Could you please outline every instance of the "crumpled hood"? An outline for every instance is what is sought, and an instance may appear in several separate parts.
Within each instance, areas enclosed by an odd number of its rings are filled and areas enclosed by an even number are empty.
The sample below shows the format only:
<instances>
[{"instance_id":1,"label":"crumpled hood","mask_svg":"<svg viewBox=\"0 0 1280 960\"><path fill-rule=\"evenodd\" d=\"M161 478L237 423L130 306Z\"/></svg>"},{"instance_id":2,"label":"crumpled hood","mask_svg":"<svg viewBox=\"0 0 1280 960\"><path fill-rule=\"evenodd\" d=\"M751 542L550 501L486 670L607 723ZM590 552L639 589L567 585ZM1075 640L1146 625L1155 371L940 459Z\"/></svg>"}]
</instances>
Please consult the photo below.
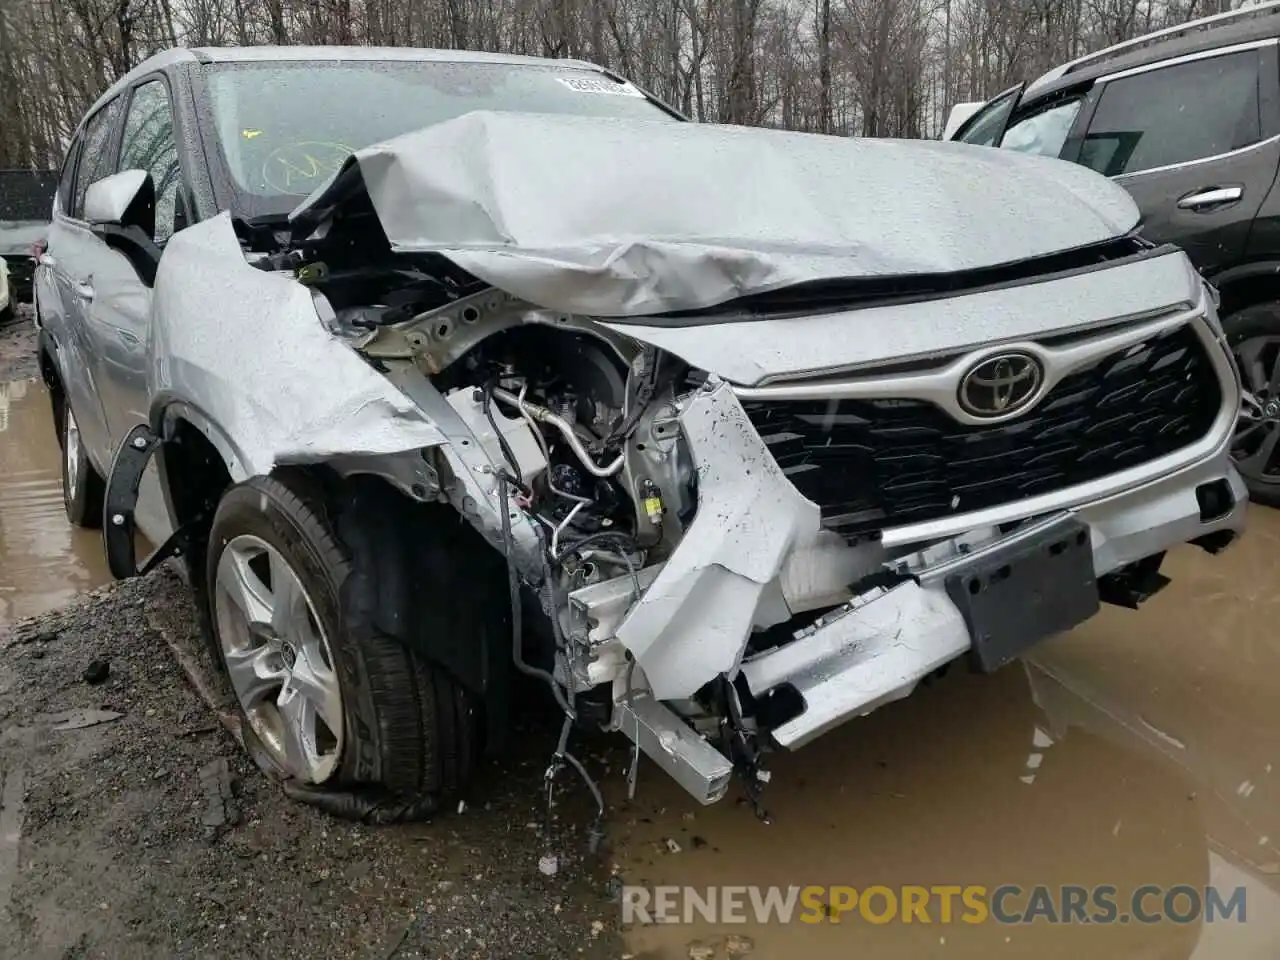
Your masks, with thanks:
<instances>
[{"instance_id":1,"label":"crumpled hood","mask_svg":"<svg viewBox=\"0 0 1280 960\"><path fill-rule=\"evenodd\" d=\"M398 251L439 252L486 282L544 308L605 317L639 316L714 306L742 296L822 279L946 273L999 265L1102 241L1129 232L1138 223L1138 210L1124 190L1081 166L1002 150L928 141L854 139L765 129L672 122L477 112L360 150L292 215L304 229L366 192L392 246Z\"/></svg>"}]
</instances>

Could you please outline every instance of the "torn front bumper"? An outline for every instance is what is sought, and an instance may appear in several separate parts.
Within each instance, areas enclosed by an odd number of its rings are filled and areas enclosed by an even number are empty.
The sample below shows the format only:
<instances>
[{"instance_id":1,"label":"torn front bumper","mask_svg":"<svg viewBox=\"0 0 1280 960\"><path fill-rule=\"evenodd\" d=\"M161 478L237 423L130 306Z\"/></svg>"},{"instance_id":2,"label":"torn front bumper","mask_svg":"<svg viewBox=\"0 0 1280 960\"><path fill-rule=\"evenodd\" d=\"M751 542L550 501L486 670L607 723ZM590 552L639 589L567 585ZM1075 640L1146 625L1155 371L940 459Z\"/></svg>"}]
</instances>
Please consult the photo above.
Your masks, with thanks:
<instances>
[{"instance_id":1,"label":"torn front bumper","mask_svg":"<svg viewBox=\"0 0 1280 960\"><path fill-rule=\"evenodd\" d=\"M606 653L611 635L633 656L654 701L684 701L719 674L742 674L754 698L763 698L786 686L798 693L801 710L770 732L781 747L796 748L844 721L908 695L923 677L974 647L964 612L947 589L956 571L1014 551L1020 541L1061 530L1077 531L1091 567L1090 580L1177 545L1219 532L1243 530L1247 494L1227 455L1230 416L1184 455L1184 463L1126 487L1121 476L1109 491L1090 490L1091 499L1073 502L1069 490L1052 509L1035 500L1035 520L1004 536L984 517L965 532L921 537L914 546L886 533L881 543L846 548L837 566L846 585L859 579L851 573L886 568L908 575L901 583L855 596L782 645L743 660L751 632L789 620L795 595L823 591L822 570L807 569L822 538L818 509L788 481L749 422L731 386L710 385L684 401L681 422L699 477L699 510L679 547L658 571L646 570L644 596L633 604L630 582L609 581L578 591L570 598L593 626L591 640L600 644L601 666L626 662ZM660 743L653 704L645 706L650 734L638 742L666 766L680 766L673 751L649 749ZM637 724L623 697L615 720L624 733ZM701 783L695 771L682 767L680 779ZM690 790L708 803L717 790Z\"/></svg>"}]
</instances>

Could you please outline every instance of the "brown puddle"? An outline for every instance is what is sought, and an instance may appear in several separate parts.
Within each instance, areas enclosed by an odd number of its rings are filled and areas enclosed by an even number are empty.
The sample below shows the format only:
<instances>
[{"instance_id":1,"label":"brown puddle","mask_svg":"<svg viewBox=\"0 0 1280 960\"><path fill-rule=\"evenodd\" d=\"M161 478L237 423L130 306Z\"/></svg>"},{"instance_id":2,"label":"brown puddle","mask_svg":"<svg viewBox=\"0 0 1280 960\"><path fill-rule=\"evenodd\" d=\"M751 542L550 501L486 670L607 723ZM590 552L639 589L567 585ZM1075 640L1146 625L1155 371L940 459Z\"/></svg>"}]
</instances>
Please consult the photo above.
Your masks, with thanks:
<instances>
[{"instance_id":1,"label":"brown puddle","mask_svg":"<svg viewBox=\"0 0 1280 960\"><path fill-rule=\"evenodd\" d=\"M62 501L59 450L51 420L50 404L42 384L37 379L0 384L0 630L21 619L58 607L80 593L109 581L99 533L74 529L67 523Z\"/></svg>"},{"instance_id":2,"label":"brown puddle","mask_svg":"<svg viewBox=\"0 0 1280 960\"><path fill-rule=\"evenodd\" d=\"M950 885L1115 886L1121 914L1143 884L1218 886L1225 899L1244 886L1247 921L1091 925L924 923L868 923L855 909L839 922L770 924L748 922L709 924L695 911L690 924L632 926L627 946L641 958L915 958L919 957L1272 958L1280 956L1280 625L1280 512L1255 507L1248 536L1216 559L1186 547L1171 554L1164 570L1175 582L1137 613L1111 608L1077 631L1041 647L1033 665L1014 664L991 677L954 673L916 695L839 729L794 754L774 755L765 800L774 822L766 827L731 799L702 809L648 763L642 765L636 801L628 807L615 790L615 860L625 884L693 886L741 885L886 887ZM1026 896L1006 901L1015 910L1026 908Z\"/></svg>"}]
</instances>

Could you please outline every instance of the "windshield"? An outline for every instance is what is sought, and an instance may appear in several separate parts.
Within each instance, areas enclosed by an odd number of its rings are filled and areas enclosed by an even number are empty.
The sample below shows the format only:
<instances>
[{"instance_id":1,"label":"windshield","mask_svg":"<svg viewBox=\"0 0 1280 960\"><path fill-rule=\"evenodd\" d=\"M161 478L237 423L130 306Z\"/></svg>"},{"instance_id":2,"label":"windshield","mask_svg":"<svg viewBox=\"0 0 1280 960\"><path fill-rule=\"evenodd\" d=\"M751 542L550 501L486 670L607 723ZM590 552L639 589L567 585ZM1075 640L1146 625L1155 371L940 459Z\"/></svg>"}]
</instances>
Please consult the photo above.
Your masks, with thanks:
<instances>
[{"instance_id":1,"label":"windshield","mask_svg":"<svg viewBox=\"0 0 1280 960\"><path fill-rule=\"evenodd\" d=\"M426 61L275 62L212 65L206 71L209 104L217 139L230 184L232 210L245 217L286 214L337 170L349 154L368 145L478 110L677 120L629 83L619 83L596 71L559 65Z\"/></svg>"}]
</instances>

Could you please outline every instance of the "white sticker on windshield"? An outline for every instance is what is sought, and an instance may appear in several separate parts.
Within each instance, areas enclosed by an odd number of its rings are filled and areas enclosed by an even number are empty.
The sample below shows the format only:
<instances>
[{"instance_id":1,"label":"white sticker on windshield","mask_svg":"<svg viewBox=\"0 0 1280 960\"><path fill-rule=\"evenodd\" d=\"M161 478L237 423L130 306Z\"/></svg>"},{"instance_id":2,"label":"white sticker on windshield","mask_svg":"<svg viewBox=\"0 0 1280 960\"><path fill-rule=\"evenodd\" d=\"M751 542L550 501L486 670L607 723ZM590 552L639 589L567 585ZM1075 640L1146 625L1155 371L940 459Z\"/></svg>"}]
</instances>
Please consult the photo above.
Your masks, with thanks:
<instances>
[{"instance_id":1,"label":"white sticker on windshield","mask_svg":"<svg viewBox=\"0 0 1280 960\"><path fill-rule=\"evenodd\" d=\"M619 83L604 77L575 77L571 78L556 78L563 84L575 92L595 94L617 95L644 98L645 96L640 90L628 82Z\"/></svg>"}]
</instances>

